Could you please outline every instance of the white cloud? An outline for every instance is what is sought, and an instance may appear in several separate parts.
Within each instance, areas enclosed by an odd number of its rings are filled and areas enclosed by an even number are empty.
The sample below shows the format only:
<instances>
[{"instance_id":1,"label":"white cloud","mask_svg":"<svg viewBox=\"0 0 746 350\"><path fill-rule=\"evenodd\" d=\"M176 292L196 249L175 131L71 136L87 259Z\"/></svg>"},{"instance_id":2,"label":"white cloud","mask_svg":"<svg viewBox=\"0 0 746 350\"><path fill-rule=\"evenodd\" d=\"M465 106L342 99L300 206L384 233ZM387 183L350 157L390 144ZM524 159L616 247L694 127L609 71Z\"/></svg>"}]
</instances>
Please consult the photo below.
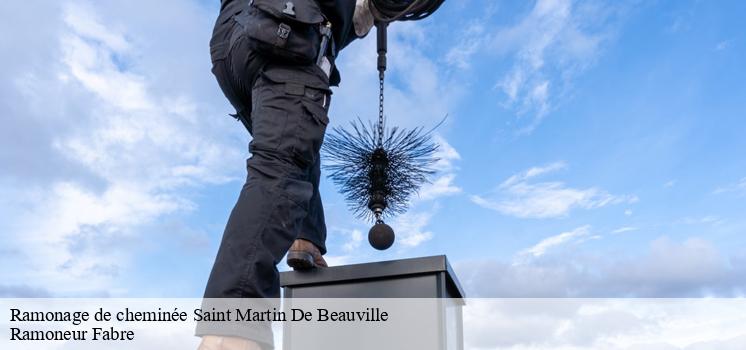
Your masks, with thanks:
<instances>
[{"instance_id":1,"label":"white cloud","mask_svg":"<svg viewBox=\"0 0 746 350\"><path fill-rule=\"evenodd\" d=\"M103 24L95 10L83 2L68 2L66 5L68 10L63 13L64 22L76 33L81 36L101 43L105 46L117 52L127 51L131 49L131 44L125 37L125 32L119 28L115 28Z\"/></svg>"},{"instance_id":2,"label":"white cloud","mask_svg":"<svg viewBox=\"0 0 746 350\"><path fill-rule=\"evenodd\" d=\"M359 248L363 239L363 233L359 230L356 229L351 231L350 230L349 239L343 246L343 251L347 253L353 252Z\"/></svg>"},{"instance_id":3,"label":"white cloud","mask_svg":"<svg viewBox=\"0 0 746 350\"><path fill-rule=\"evenodd\" d=\"M640 229L636 227L624 226L626 227L621 227L612 231L613 234L618 234L622 233L636 231Z\"/></svg>"},{"instance_id":4,"label":"white cloud","mask_svg":"<svg viewBox=\"0 0 746 350\"><path fill-rule=\"evenodd\" d=\"M350 264L354 258L350 255L325 255L324 258L328 266L338 266Z\"/></svg>"},{"instance_id":5,"label":"white cloud","mask_svg":"<svg viewBox=\"0 0 746 350\"><path fill-rule=\"evenodd\" d=\"M542 167L535 167L510 177L501 183L493 195L489 197L475 195L471 195L472 202L485 208L494 210L506 215L522 218L549 218L566 216L573 208L591 209L603 207L609 205L623 203L633 203L637 201L637 196L617 196L595 187L580 189L568 187L563 182L529 182L532 178L565 168L566 164L558 162Z\"/></svg>"},{"instance_id":6,"label":"white cloud","mask_svg":"<svg viewBox=\"0 0 746 350\"><path fill-rule=\"evenodd\" d=\"M715 48L718 51L720 51L728 49L731 45L731 41L729 40L723 40L718 43Z\"/></svg>"},{"instance_id":7,"label":"white cloud","mask_svg":"<svg viewBox=\"0 0 746 350\"><path fill-rule=\"evenodd\" d=\"M460 193L462 192L461 188L453 184L456 176L453 172L439 177L432 182L423 186L419 193L419 199L424 200L430 200L441 197Z\"/></svg>"},{"instance_id":8,"label":"white cloud","mask_svg":"<svg viewBox=\"0 0 746 350\"><path fill-rule=\"evenodd\" d=\"M456 269L466 289L467 294L476 297L694 297L713 296L726 297L746 295L746 255L727 255L717 250L711 242L698 238L690 238L683 241L676 241L664 237L651 241L646 250L640 253L628 253L624 255L610 255L605 253L579 249L558 249L559 245L554 245L555 250L518 263L494 260L468 261L456 264Z\"/></svg>"},{"instance_id":9,"label":"white cloud","mask_svg":"<svg viewBox=\"0 0 746 350\"><path fill-rule=\"evenodd\" d=\"M707 215L700 217L686 217L682 219L676 221L676 223L688 225L720 225L726 222L725 220L717 216L713 215Z\"/></svg>"},{"instance_id":10,"label":"white cloud","mask_svg":"<svg viewBox=\"0 0 746 350\"><path fill-rule=\"evenodd\" d=\"M26 285L29 275L36 275L34 287L45 288L55 295L89 295L93 293L127 293L128 285L121 276L147 244L140 241L147 227L170 215L190 212L196 208L187 189L233 180L230 164L241 164L245 147L231 147L227 142L227 116L217 121L203 95L188 89L206 85L197 82L210 73L207 67L199 71L183 70L190 58L174 64L173 55L179 56L178 44L196 46L190 41L170 41L167 46L143 52L143 44L158 35L146 27L165 25L161 22L148 23L144 28L124 25L93 3L71 1L60 5L62 10L48 18L48 23L56 29L49 43L33 48L38 55L54 53L43 66L25 65L11 77L23 98L14 102L20 120L38 122L33 138L59 160L43 171L49 175L40 183L30 183L12 170L4 174L2 206L5 213L3 238L17 254L17 268L3 277L8 285ZM144 67L161 54L160 50L168 50L168 60L154 63L160 67L170 66L169 74L180 77L193 76L190 82L178 87L168 86L168 79L154 80ZM202 22L206 14L188 11L190 4L179 8L179 23L172 23L174 32L188 32L193 23ZM18 133L29 135L31 129L10 125ZM19 187L9 187L6 179L18 179ZM180 244L177 232L170 232L174 244ZM49 101L40 108L39 95ZM209 32L203 37L194 37L207 42ZM37 155L28 153L26 158L35 159ZM81 169L72 174L68 168Z\"/></svg>"},{"instance_id":11,"label":"white cloud","mask_svg":"<svg viewBox=\"0 0 746 350\"><path fill-rule=\"evenodd\" d=\"M568 165L564 162L560 161L561 162L556 162L540 167L533 167L521 173L516 174L512 176L506 180L501 184L501 187L505 187L510 186L541 175L565 169Z\"/></svg>"},{"instance_id":12,"label":"white cloud","mask_svg":"<svg viewBox=\"0 0 746 350\"><path fill-rule=\"evenodd\" d=\"M521 252L520 255L528 255L534 257L539 257L545 254L548 250L558 246L573 242L577 242L590 235L590 225L585 225L569 231L553 236L544 239L535 245Z\"/></svg>"},{"instance_id":13,"label":"white cloud","mask_svg":"<svg viewBox=\"0 0 746 350\"><path fill-rule=\"evenodd\" d=\"M567 84L571 76L588 65L595 59L604 35L605 28L594 32L584 28L584 22L593 20L585 17L600 14L586 13L583 7L570 1L541 0L536 2L531 12L514 26L498 31L492 39L492 47L502 53L508 54L517 61L497 86L508 96L507 106L514 106L519 115L530 114L530 118L521 131L530 132L538 125L551 109L553 96L557 96L561 91L551 91L550 87L557 86L557 90L562 89L561 84ZM551 72L558 72L559 78L550 83Z\"/></svg>"},{"instance_id":14,"label":"white cloud","mask_svg":"<svg viewBox=\"0 0 746 350\"><path fill-rule=\"evenodd\" d=\"M446 62L461 69L467 69L471 67L471 57L478 52L485 42L485 37L486 25L481 21L474 21L467 26L461 36L462 38L457 45L452 48L446 53L445 58Z\"/></svg>"},{"instance_id":15,"label":"white cloud","mask_svg":"<svg viewBox=\"0 0 746 350\"><path fill-rule=\"evenodd\" d=\"M424 201L436 199L442 197L461 193L462 189L454 183L458 169L454 164L455 161L460 160L460 154L442 137L437 135L433 138L439 146L438 152L434 155L438 160L432 168L437 171L436 178L430 183L424 185L419 192L419 200Z\"/></svg>"},{"instance_id":16,"label":"white cloud","mask_svg":"<svg viewBox=\"0 0 746 350\"><path fill-rule=\"evenodd\" d=\"M746 176L745 178L740 179L737 183L715 189L713 192L715 194L734 193L740 195L746 195Z\"/></svg>"},{"instance_id":17,"label":"white cloud","mask_svg":"<svg viewBox=\"0 0 746 350\"><path fill-rule=\"evenodd\" d=\"M436 209L429 211L410 211L394 219L390 224L394 228L396 236L396 244L403 246L405 248L410 248L418 246L425 242L433 238L433 233L426 229L432 217L438 209Z\"/></svg>"},{"instance_id":18,"label":"white cloud","mask_svg":"<svg viewBox=\"0 0 746 350\"><path fill-rule=\"evenodd\" d=\"M361 262L365 262L368 257L369 250L362 246L364 242L367 246L368 225L365 232L357 228L353 229L331 226L328 230L327 244L328 254L324 256L329 266L335 266Z\"/></svg>"},{"instance_id":19,"label":"white cloud","mask_svg":"<svg viewBox=\"0 0 746 350\"><path fill-rule=\"evenodd\" d=\"M573 78L595 62L603 43L609 39L613 30L613 16L618 13L618 4L591 4L569 0L538 0L527 14L523 15L513 25L497 26L488 22L494 19L490 16L476 20L465 27L457 44L445 56L446 62L460 69L469 69L473 55L484 54L505 58L511 62L511 67L495 85L506 96L503 106L515 112L519 118L520 132L527 133L536 128L572 85Z\"/></svg>"},{"instance_id":20,"label":"white cloud","mask_svg":"<svg viewBox=\"0 0 746 350\"><path fill-rule=\"evenodd\" d=\"M455 167L454 162L461 159L460 155L455 148L451 145L441 136L436 134L434 137L434 140L438 146L438 150L434 155L438 160L433 167L435 170L443 172L450 172L458 169Z\"/></svg>"},{"instance_id":21,"label":"white cloud","mask_svg":"<svg viewBox=\"0 0 746 350\"><path fill-rule=\"evenodd\" d=\"M657 350L742 349L746 344L746 334L742 326L746 319L742 311L743 301L739 299L651 299L629 298L604 299L600 298L557 298L553 299L535 298L513 298L509 299L470 299L464 310L465 349L500 349L523 350L558 349Z\"/></svg>"}]
</instances>

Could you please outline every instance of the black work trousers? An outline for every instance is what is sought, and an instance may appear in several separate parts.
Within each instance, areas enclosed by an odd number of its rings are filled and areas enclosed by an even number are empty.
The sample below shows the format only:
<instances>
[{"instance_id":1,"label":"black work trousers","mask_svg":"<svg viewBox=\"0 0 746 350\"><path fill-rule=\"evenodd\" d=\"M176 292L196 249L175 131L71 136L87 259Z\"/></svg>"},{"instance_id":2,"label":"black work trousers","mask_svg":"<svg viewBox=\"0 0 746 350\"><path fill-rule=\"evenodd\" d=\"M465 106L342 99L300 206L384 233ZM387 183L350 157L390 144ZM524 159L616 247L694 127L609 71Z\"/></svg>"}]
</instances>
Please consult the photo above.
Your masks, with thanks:
<instances>
[{"instance_id":1,"label":"black work trousers","mask_svg":"<svg viewBox=\"0 0 746 350\"><path fill-rule=\"evenodd\" d=\"M223 92L236 109L239 116L245 118L247 127L253 138L249 145L251 155L247 162L247 178L228 220L217 255L205 291L205 298L280 298L279 274L276 267L296 238L312 241L324 255L326 232L323 208L319 193L320 159L319 153L328 121L327 115L331 94L327 77L320 68L314 65L305 66L276 63L251 50L246 37L240 33L241 25L235 25L237 33L227 40L212 47L213 72ZM237 334L226 334L219 330L202 329L198 327L198 334L239 336L267 343L266 330L256 334L256 330L247 329Z\"/></svg>"}]
</instances>

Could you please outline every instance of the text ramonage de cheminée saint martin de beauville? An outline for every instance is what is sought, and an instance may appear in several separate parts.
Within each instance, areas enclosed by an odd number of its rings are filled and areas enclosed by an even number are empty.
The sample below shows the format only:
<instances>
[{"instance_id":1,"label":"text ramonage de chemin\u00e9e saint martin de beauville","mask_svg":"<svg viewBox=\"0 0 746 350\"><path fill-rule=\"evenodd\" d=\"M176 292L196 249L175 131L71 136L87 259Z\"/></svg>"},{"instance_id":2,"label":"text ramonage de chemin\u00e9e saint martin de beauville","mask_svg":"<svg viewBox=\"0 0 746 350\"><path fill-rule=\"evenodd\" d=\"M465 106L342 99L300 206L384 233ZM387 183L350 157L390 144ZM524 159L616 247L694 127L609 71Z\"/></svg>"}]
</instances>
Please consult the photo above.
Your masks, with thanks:
<instances>
[{"instance_id":1,"label":"text ramonage de chemin\u00e9e saint martin de beauville","mask_svg":"<svg viewBox=\"0 0 746 350\"><path fill-rule=\"evenodd\" d=\"M370 307L359 311L333 311L323 308L317 308L312 311L296 308L292 308L286 311L281 311L274 308L272 310L236 309L217 310L213 308L209 310L193 309L192 321L201 322L310 322L314 321L323 322L384 322L389 320L389 314L377 307ZM35 311L24 311L17 309L11 309L10 322L34 322L39 323L66 322L78 327L87 321L100 322L184 322L190 320L187 311L179 311L177 307L172 311L163 311L159 307L157 311L132 311L127 308L123 311L113 312L105 311L101 309L95 313L93 319L90 312L49 311L45 312ZM37 340L102 340L106 341L129 340L134 340L135 336L133 331L118 330L113 327L95 327L88 330L25 330L12 326L10 341Z\"/></svg>"},{"instance_id":2,"label":"text ramonage de chemin\u00e9e saint martin de beauville","mask_svg":"<svg viewBox=\"0 0 746 350\"><path fill-rule=\"evenodd\" d=\"M302 321L365 322L388 322L389 314L377 307L369 307L359 311L331 311L325 308L317 308L312 311L296 308L292 308L287 311L282 311L275 308L271 310L239 309L218 309L205 310L198 308L193 311L193 321L202 322L227 322L231 321L244 322L289 321L293 322ZM147 322L180 322L188 321L190 315L185 311L181 311L176 308L172 311L163 310L159 308L155 311L133 311L127 308L123 311L113 312L101 310L95 313L95 317L91 317L91 313L84 311L77 312L63 311L23 311L19 309L11 309L10 322L67 322L76 326L89 321Z\"/></svg>"},{"instance_id":3,"label":"text ramonage de chemin\u00e9e saint martin de beauville","mask_svg":"<svg viewBox=\"0 0 746 350\"><path fill-rule=\"evenodd\" d=\"M383 322L388 321L389 313L376 307L369 307L359 311L330 311L324 308L318 308L313 311L293 308L287 311L282 311L275 308L271 310L239 309L223 309L217 311L214 307L210 310L194 309L193 320L199 322L227 322L231 321L244 322L288 321L293 322L302 321L365 322ZM114 312L105 311L101 308L92 318L90 313L86 311L25 311L18 309L10 309L10 322L67 322L77 326L84 322L93 321L148 322L182 322L187 321L189 317L186 311L181 311L176 308L172 311L158 309L157 311L134 311L126 307L124 311Z\"/></svg>"}]
</instances>

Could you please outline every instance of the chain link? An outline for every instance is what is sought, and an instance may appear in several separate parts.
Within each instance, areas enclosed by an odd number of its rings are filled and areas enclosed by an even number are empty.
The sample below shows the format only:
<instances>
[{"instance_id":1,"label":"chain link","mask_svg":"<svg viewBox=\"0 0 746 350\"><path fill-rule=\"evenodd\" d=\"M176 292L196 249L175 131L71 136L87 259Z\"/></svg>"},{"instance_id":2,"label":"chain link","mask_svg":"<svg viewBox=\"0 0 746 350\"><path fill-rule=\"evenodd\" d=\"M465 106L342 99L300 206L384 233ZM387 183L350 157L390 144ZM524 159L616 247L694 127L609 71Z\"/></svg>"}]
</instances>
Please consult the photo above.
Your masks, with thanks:
<instances>
[{"instance_id":1,"label":"chain link","mask_svg":"<svg viewBox=\"0 0 746 350\"><path fill-rule=\"evenodd\" d=\"M379 112L378 131L378 135L377 146L382 147L384 128L384 73L380 71L379 76Z\"/></svg>"}]
</instances>

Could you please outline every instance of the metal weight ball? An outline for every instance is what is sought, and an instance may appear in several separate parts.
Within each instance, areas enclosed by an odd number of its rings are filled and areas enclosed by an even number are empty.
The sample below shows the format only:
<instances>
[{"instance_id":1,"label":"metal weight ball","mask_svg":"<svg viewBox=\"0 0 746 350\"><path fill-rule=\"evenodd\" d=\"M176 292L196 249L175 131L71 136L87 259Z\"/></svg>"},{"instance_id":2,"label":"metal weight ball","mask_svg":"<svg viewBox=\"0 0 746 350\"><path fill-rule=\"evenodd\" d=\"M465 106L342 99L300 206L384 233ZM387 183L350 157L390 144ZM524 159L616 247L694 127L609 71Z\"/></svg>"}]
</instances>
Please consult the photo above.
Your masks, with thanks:
<instances>
[{"instance_id":1,"label":"metal weight ball","mask_svg":"<svg viewBox=\"0 0 746 350\"><path fill-rule=\"evenodd\" d=\"M388 225L381 222L376 224L370 229L368 237L369 242L372 247L378 250L385 250L392 246L395 239L395 235L393 229Z\"/></svg>"}]
</instances>

